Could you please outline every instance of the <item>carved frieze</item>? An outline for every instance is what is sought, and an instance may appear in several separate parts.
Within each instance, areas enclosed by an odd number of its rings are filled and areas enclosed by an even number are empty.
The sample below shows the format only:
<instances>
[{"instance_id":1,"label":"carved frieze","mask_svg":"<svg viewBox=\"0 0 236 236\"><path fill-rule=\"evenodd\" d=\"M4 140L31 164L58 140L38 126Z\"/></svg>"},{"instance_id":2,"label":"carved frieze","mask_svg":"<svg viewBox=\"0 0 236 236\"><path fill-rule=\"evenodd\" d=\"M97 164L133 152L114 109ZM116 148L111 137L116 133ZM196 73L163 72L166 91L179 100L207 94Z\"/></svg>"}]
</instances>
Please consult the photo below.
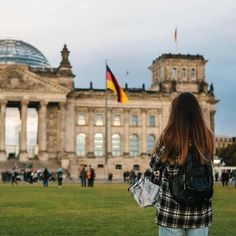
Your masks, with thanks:
<instances>
[{"instance_id":1,"label":"carved frieze","mask_svg":"<svg viewBox=\"0 0 236 236\"><path fill-rule=\"evenodd\" d=\"M62 94L62 93L66 94L70 91L68 89L64 87L59 85L53 81L48 80L25 69L15 67L11 67L9 68L0 70L0 89L4 91L14 91L15 93L20 92L26 92L33 93L31 92L44 93L53 93Z\"/></svg>"}]
</instances>

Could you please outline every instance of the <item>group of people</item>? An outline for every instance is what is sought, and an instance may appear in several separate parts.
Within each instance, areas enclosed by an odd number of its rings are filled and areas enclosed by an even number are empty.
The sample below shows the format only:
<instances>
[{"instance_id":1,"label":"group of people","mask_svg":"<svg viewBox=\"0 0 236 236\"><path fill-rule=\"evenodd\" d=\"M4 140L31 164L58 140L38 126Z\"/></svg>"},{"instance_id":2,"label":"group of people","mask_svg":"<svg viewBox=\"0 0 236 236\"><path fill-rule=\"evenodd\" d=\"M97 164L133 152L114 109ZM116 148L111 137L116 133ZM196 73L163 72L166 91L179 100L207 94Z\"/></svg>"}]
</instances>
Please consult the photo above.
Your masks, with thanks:
<instances>
[{"instance_id":1,"label":"group of people","mask_svg":"<svg viewBox=\"0 0 236 236\"><path fill-rule=\"evenodd\" d=\"M228 187L229 182L230 183L234 183L235 189L236 187L236 170L232 170L234 171L224 169L221 174L221 176L219 176L219 174L216 170L215 175L215 180L216 182L221 181L223 187Z\"/></svg>"},{"instance_id":2,"label":"group of people","mask_svg":"<svg viewBox=\"0 0 236 236\"><path fill-rule=\"evenodd\" d=\"M19 180L22 180L30 184L31 184L42 181L44 187L48 187L48 184L50 180L55 181L56 179L58 183L58 187L62 188L63 176L63 169L61 168L54 172L49 171L47 167L42 171L34 169L35 168L29 169L24 169L20 171L18 170L17 166L13 166L12 171L6 171L2 172L2 180L4 183L11 182L12 185L17 185Z\"/></svg>"},{"instance_id":3,"label":"group of people","mask_svg":"<svg viewBox=\"0 0 236 236\"><path fill-rule=\"evenodd\" d=\"M228 172L224 170L222 173L221 178L223 188L225 185L227 187L228 186L229 178L229 173Z\"/></svg>"},{"instance_id":4,"label":"group of people","mask_svg":"<svg viewBox=\"0 0 236 236\"><path fill-rule=\"evenodd\" d=\"M33 168L29 170L23 170L19 172L15 166L14 166L11 171L6 171L2 172L2 180L4 183L9 182L13 185L17 185L18 181L22 176L22 180L28 183L32 184L35 182L42 181L44 187L48 187L49 185L49 181L56 181L56 179L58 183L58 187L61 188L63 183L63 172L64 172L62 168L57 169L55 172L50 171L46 167L43 171L37 170ZM96 176L95 171L90 164L89 167L83 166L82 170L80 172L81 186L84 187L93 187L94 185L94 181Z\"/></svg>"},{"instance_id":5,"label":"group of people","mask_svg":"<svg viewBox=\"0 0 236 236\"><path fill-rule=\"evenodd\" d=\"M96 176L95 171L90 164L87 170L86 167L87 166L83 166L81 171L80 172L80 176L79 176L81 180L81 186L84 187L93 187L94 185L94 181Z\"/></svg>"},{"instance_id":6,"label":"group of people","mask_svg":"<svg viewBox=\"0 0 236 236\"><path fill-rule=\"evenodd\" d=\"M142 176L143 175L140 171L136 174L134 170L130 170L132 171L125 171L123 174L123 181L129 183L129 184L133 184L139 180Z\"/></svg>"},{"instance_id":7,"label":"group of people","mask_svg":"<svg viewBox=\"0 0 236 236\"><path fill-rule=\"evenodd\" d=\"M44 187L48 187L48 183L50 179L52 176L52 175L47 168L45 168L42 174L42 178ZM58 187L60 188L62 187L63 179L63 170L64 169L60 168L55 172L57 173L57 177Z\"/></svg>"}]
</instances>

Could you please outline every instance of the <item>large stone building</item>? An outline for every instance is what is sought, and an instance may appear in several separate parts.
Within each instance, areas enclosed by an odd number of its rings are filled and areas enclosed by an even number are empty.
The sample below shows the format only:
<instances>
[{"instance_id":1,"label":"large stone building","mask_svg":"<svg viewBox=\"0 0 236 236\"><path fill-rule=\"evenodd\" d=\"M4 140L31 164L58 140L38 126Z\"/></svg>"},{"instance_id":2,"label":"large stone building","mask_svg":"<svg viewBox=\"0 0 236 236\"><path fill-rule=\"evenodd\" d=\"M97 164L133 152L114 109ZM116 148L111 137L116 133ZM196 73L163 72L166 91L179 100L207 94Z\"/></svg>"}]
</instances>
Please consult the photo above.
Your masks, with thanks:
<instances>
[{"instance_id":1,"label":"large stone building","mask_svg":"<svg viewBox=\"0 0 236 236\"><path fill-rule=\"evenodd\" d=\"M236 142L236 137L232 137L224 136L217 135L216 137L215 135L215 146L216 150L227 148L230 144L231 145Z\"/></svg>"},{"instance_id":2,"label":"large stone building","mask_svg":"<svg viewBox=\"0 0 236 236\"><path fill-rule=\"evenodd\" d=\"M215 98L213 86L208 86L205 76L205 65L208 61L202 56L198 55L164 54L154 60L149 68L152 73L152 83L150 88L128 88L127 84L124 90L129 99L128 103L123 105L116 101L116 95L109 91L107 95L108 102L106 111L105 100L105 91L101 89L96 89L91 85L89 89L75 88L73 83L74 77L69 59L69 51L65 45L61 53L62 57L60 65L56 68L52 68L42 53L32 46L22 41L10 40L0 40L0 160L0 164L7 161L10 154L16 156L21 163L36 159L40 162L57 160L62 167L68 169L72 178L78 178L81 165L92 165L95 170L98 179L106 178L108 173L113 173L113 178L118 179L122 178L123 172L132 169L143 172L148 168L149 153L166 124L169 115L171 100L181 92L186 91L192 92L198 99L202 107L207 125L214 131Z\"/></svg>"}]
</instances>

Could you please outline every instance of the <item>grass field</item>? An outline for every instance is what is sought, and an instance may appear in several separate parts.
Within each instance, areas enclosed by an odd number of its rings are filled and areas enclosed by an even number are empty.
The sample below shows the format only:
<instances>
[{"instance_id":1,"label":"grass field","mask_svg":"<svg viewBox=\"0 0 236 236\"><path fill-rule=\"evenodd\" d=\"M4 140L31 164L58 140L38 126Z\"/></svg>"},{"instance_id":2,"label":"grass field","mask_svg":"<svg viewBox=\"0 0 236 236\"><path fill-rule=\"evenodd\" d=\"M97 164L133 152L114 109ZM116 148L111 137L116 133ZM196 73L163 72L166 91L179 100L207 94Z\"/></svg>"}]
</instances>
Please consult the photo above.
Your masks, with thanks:
<instances>
[{"instance_id":1,"label":"grass field","mask_svg":"<svg viewBox=\"0 0 236 236\"><path fill-rule=\"evenodd\" d=\"M154 222L155 208L140 209L130 194L127 190L127 184L95 184L95 188L81 188L79 184L66 184L60 189L54 184L50 184L49 188L43 188L41 184L28 185L21 182L19 185L13 187L9 184L0 184L0 236L51 236L55 235L76 236L148 236L157 235L157 227ZM236 189L232 186L224 189L220 185L216 185L213 203L213 224L210 228L210 235L225 236L232 236L236 235Z\"/></svg>"}]
</instances>

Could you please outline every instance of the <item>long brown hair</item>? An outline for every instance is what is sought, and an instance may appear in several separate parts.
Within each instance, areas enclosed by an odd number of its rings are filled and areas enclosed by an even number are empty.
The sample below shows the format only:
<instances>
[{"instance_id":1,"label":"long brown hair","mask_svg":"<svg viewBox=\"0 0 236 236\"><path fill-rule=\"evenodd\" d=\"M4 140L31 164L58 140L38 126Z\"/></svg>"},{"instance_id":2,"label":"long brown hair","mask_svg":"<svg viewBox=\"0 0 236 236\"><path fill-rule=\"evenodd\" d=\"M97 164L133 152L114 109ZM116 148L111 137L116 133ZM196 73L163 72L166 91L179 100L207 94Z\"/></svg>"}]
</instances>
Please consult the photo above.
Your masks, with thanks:
<instances>
[{"instance_id":1,"label":"long brown hair","mask_svg":"<svg viewBox=\"0 0 236 236\"><path fill-rule=\"evenodd\" d=\"M204 120L201 108L196 98L193 94L185 92L181 94L174 99L172 103L172 108L167 125L160 137L159 143L165 146L164 147L163 157L162 161L172 163L176 161L181 165L184 164L186 158L189 151L189 148L193 149L197 159L203 163L206 156L212 160L214 147L213 136L212 132L208 129Z\"/></svg>"}]
</instances>

